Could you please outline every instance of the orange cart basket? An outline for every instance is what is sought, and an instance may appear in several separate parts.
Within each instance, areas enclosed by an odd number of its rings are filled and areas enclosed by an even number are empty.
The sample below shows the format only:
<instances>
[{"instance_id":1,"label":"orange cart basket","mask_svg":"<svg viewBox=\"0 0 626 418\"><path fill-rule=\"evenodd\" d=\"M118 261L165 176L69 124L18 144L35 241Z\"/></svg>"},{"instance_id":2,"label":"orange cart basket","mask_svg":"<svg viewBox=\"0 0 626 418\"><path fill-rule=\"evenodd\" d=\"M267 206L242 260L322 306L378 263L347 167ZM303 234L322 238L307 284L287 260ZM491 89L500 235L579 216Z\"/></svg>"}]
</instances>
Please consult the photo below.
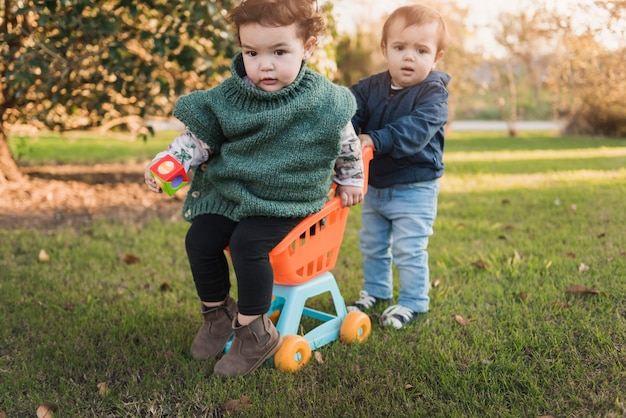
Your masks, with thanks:
<instances>
[{"instance_id":1,"label":"orange cart basket","mask_svg":"<svg viewBox=\"0 0 626 418\"><path fill-rule=\"evenodd\" d=\"M349 211L348 207L341 208L341 198L336 196L327 202L321 211L306 217L270 252L269 256L274 272L274 283L282 285L293 286L298 285L331 270L335 267L344 234ZM364 194L367 190L369 163L373 156L373 149L369 146L363 148L362 153L364 172Z\"/></svg>"}]
</instances>

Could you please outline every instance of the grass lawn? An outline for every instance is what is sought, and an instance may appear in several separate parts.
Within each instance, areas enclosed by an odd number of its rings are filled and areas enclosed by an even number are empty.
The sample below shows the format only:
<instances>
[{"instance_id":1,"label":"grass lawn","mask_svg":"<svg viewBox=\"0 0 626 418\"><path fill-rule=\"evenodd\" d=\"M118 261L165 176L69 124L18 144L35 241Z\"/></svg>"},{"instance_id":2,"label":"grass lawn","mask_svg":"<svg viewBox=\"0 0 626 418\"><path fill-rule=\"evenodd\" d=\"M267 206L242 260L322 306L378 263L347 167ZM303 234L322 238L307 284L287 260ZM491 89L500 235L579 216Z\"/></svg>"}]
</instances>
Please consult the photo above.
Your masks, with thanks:
<instances>
[{"instance_id":1,"label":"grass lawn","mask_svg":"<svg viewBox=\"0 0 626 418\"><path fill-rule=\"evenodd\" d=\"M224 381L211 375L214 361L196 362L188 355L189 345L200 323L197 300L184 249L185 222L152 220L137 226L101 222L81 229L0 231L0 418L35 416L38 407L48 401L57 406L62 417L394 417L626 417L626 140L557 137L549 133L524 133L518 138L475 132L451 135L446 144L447 171L441 183L439 213L429 248L431 271L431 310L427 320L400 332L382 328L374 315L372 334L364 344L347 345L337 341L321 348L303 369L294 375L265 366L249 377ZM127 143L97 138L40 138L38 142L13 139L12 146L22 164L145 160L164 147L172 136L163 134L146 142ZM356 298L362 284L358 236L360 206L352 209L337 267L333 272L347 302ZM119 260L121 252L138 256L139 262L130 265ZM312 302L316 307L327 308L330 300L321 296ZM42 248L51 258L45 263L37 259Z\"/></svg>"}]
</instances>

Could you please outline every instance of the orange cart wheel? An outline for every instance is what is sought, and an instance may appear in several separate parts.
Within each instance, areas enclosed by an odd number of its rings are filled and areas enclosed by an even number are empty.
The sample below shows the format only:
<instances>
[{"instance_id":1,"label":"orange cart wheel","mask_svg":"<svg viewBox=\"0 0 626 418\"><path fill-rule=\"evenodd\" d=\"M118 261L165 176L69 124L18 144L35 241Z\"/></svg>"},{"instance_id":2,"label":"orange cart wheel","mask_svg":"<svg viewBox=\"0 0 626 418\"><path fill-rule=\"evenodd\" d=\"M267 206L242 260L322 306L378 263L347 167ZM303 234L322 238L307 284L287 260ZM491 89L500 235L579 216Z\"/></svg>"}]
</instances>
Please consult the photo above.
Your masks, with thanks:
<instances>
[{"instance_id":1,"label":"orange cart wheel","mask_svg":"<svg viewBox=\"0 0 626 418\"><path fill-rule=\"evenodd\" d=\"M275 310L270 314L268 318L272 321L275 326L278 322L280 315L280 310Z\"/></svg>"},{"instance_id":2,"label":"orange cart wheel","mask_svg":"<svg viewBox=\"0 0 626 418\"><path fill-rule=\"evenodd\" d=\"M350 344L354 342L360 343L365 341L369 336L371 332L371 321L368 315L359 311L353 311L348 313L342 322L340 330L340 340L345 343Z\"/></svg>"},{"instance_id":3,"label":"orange cart wheel","mask_svg":"<svg viewBox=\"0 0 626 418\"><path fill-rule=\"evenodd\" d=\"M292 372L292 373L296 372L306 364L307 364L311 357L311 349L309 344L304 337L296 335L288 335L283 337L283 342L281 346L274 356L274 363L275 367L283 371Z\"/></svg>"}]
</instances>

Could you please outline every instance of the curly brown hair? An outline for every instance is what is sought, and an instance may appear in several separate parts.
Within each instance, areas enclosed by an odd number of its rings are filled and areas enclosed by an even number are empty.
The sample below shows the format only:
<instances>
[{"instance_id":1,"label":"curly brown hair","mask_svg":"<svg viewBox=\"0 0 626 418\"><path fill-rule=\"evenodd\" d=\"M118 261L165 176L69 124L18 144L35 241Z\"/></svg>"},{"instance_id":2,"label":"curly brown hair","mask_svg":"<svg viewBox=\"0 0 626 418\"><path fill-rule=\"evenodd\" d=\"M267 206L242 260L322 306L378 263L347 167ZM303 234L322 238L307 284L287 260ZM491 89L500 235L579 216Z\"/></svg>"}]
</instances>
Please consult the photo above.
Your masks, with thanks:
<instances>
[{"instance_id":1,"label":"curly brown hair","mask_svg":"<svg viewBox=\"0 0 626 418\"><path fill-rule=\"evenodd\" d=\"M320 14L317 5L317 0L243 0L240 4L231 11L228 17L229 20L235 27L239 43L239 30L241 26L250 23L257 23L264 26L288 26L292 24L297 24L297 34L304 42L311 37L318 37L324 33L326 29L326 23L322 14Z\"/></svg>"}]
</instances>

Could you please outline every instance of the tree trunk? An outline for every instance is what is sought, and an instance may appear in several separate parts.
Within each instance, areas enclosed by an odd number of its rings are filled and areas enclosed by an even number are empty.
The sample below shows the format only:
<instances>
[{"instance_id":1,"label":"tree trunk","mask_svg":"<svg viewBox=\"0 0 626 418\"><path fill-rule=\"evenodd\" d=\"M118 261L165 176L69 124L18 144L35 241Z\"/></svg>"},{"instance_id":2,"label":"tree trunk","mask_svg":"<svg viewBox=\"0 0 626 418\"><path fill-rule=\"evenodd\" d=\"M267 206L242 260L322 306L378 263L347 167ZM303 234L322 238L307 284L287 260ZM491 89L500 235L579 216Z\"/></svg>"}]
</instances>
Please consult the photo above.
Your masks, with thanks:
<instances>
[{"instance_id":1,"label":"tree trunk","mask_svg":"<svg viewBox=\"0 0 626 418\"><path fill-rule=\"evenodd\" d=\"M517 136L517 109L518 101L516 84L515 75L510 61L507 61L507 71L509 83L510 107L509 118L507 118L508 135L511 137Z\"/></svg>"},{"instance_id":2,"label":"tree trunk","mask_svg":"<svg viewBox=\"0 0 626 418\"><path fill-rule=\"evenodd\" d=\"M17 165L12 156L9 148L7 138L4 131L0 127L0 186L9 182L21 180L25 180L26 178Z\"/></svg>"}]
</instances>

